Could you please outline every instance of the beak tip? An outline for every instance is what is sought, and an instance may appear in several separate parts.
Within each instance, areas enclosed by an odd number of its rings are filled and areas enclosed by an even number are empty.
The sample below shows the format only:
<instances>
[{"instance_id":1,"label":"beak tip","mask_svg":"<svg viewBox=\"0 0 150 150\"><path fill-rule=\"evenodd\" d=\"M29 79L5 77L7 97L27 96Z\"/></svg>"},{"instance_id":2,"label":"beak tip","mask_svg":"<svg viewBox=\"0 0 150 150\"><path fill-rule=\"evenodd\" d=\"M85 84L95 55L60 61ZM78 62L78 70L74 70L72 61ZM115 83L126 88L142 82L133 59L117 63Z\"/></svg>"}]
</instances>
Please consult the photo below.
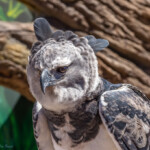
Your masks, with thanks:
<instances>
[{"instance_id":1,"label":"beak tip","mask_svg":"<svg viewBox=\"0 0 150 150\"><path fill-rule=\"evenodd\" d=\"M44 86L42 81L40 79L41 89L44 94L45 94L45 86Z\"/></svg>"},{"instance_id":2,"label":"beak tip","mask_svg":"<svg viewBox=\"0 0 150 150\"><path fill-rule=\"evenodd\" d=\"M45 93L46 87L41 83L41 89L43 93L44 95Z\"/></svg>"},{"instance_id":3,"label":"beak tip","mask_svg":"<svg viewBox=\"0 0 150 150\"><path fill-rule=\"evenodd\" d=\"M42 89L43 94L45 95L45 89Z\"/></svg>"}]
</instances>

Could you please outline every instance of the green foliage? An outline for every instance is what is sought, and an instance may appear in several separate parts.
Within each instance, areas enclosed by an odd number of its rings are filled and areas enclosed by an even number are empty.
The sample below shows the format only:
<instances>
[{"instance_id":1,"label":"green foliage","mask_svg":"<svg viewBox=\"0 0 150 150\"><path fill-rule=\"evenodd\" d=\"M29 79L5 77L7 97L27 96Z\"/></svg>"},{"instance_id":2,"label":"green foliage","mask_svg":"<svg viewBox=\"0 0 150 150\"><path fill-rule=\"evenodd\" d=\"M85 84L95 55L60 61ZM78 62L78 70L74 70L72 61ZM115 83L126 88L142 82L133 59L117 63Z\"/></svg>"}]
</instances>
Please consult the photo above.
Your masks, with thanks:
<instances>
[{"instance_id":1,"label":"green foliage","mask_svg":"<svg viewBox=\"0 0 150 150\"><path fill-rule=\"evenodd\" d=\"M37 150L33 133L32 120L32 111L33 103L29 102L29 101L22 97L20 99L20 94L6 88L2 87L0 87L0 150ZM21 21L23 22L32 21L32 16L30 12L24 5L20 3L15 0L0 0L0 20L5 21Z\"/></svg>"},{"instance_id":2,"label":"green foliage","mask_svg":"<svg viewBox=\"0 0 150 150\"><path fill-rule=\"evenodd\" d=\"M14 110L9 117L5 123L0 129L0 150L10 149L11 150L37 150L33 134L32 121L32 110L33 104L25 99L24 97L21 97L19 101L15 107Z\"/></svg>"},{"instance_id":3,"label":"green foliage","mask_svg":"<svg viewBox=\"0 0 150 150\"><path fill-rule=\"evenodd\" d=\"M16 20L20 15L21 17L21 15L26 13L27 14L29 13L27 8L22 4L19 2L14 1L16 0L0 0L0 20L7 21L12 21Z\"/></svg>"},{"instance_id":4,"label":"green foliage","mask_svg":"<svg viewBox=\"0 0 150 150\"><path fill-rule=\"evenodd\" d=\"M19 97L20 97L20 94L7 88L5 88L1 86L0 87L0 129L1 127L8 117L12 111L14 107L17 102Z\"/></svg>"}]
</instances>

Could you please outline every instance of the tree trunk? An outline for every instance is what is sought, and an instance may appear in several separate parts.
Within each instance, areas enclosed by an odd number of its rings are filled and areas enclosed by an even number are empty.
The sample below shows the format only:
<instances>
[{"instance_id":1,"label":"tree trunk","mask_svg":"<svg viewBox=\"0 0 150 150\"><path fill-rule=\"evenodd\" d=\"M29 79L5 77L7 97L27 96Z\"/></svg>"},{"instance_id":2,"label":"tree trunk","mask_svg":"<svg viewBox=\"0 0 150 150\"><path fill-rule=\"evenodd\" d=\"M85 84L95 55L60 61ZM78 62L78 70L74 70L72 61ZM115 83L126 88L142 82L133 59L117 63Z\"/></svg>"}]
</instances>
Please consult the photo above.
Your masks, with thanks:
<instances>
[{"instance_id":1,"label":"tree trunk","mask_svg":"<svg viewBox=\"0 0 150 150\"><path fill-rule=\"evenodd\" d=\"M150 37L150 0L121 0L93 0L91 1L85 0L19 0L25 4L40 16L45 16L55 28L60 29L68 30L72 30L79 35L82 36L89 34L96 36L98 38L102 38L106 39L110 42L110 46L102 52L97 53L97 56L99 64L99 72L101 76L110 81L114 83L124 82L125 83L130 83L138 87L150 98L150 43L149 45ZM1 47L0 56L0 84L4 85L19 91L30 99L32 99L29 93L28 87L26 79L25 68L27 56L30 52L26 49L31 47L34 37L32 25L28 24L16 23L6 23L0 22L0 29L2 29L0 32L0 49ZM10 73L10 69L5 67L5 70L3 70L4 66L10 66L16 71L13 75L13 77ZM19 40L19 48L14 46L9 42L18 43ZM20 74L19 77L16 72ZM9 46L11 46L11 52ZM1 23L3 27L1 28ZM17 54L15 53L17 50Z\"/></svg>"}]
</instances>

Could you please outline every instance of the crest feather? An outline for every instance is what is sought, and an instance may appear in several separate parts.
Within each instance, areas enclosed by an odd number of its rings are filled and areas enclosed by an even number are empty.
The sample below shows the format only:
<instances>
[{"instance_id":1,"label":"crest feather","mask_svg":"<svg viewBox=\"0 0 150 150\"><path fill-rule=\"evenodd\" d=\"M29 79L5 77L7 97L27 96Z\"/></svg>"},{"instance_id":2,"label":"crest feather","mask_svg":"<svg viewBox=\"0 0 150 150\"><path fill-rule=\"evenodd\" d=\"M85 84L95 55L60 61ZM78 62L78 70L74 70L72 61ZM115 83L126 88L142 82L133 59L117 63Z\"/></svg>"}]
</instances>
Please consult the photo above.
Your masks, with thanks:
<instances>
[{"instance_id":1,"label":"crest feather","mask_svg":"<svg viewBox=\"0 0 150 150\"><path fill-rule=\"evenodd\" d=\"M109 42L107 40L103 39L97 39L93 36L92 35L88 35L84 37L88 40L88 43L92 48L94 51L95 52L97 52L105 48L109 45Z\"/></svg>"},{"instance_id":2,"label":"crest feather","mask_svg":"<svg viewBox=\"0 0 150 150\"><path fill-rule=\"evenodd\" d=\"M49 24L47 20L43 18L37 18L34 22L34 28L35 34L38 40L40 41L44 41L48 39L48 37L49 39L52 33L52 31Z\"/></svg>"}]
</instances>

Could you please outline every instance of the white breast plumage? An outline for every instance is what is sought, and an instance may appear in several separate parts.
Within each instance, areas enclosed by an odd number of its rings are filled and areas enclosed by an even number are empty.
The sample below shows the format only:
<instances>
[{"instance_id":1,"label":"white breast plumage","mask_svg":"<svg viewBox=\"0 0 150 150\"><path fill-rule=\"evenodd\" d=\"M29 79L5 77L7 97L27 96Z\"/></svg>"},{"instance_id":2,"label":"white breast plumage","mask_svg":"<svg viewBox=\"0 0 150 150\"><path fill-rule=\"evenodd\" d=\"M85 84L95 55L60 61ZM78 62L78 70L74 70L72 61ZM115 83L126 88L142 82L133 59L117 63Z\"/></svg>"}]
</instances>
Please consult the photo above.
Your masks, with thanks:
<instances>
[{"instance_id":1,"label":"white breast plumage","mask_svg":"<svg viewBox=\"0 0 150 150\"><path fill-rule=\"evenodd\" d=\"M62 140L66 141L65 142L65 145L64 146L60 146L56 143L54 139L53 138L53 143L55 150L120 150L122 149L118 149L118 148L113 142L108 132L104 126L105 125L100 125L99 133L97 134L96 138L88 142L82 143L75 147L70 148L70 143L69 139L67 142L67 138Z\"/></svg>"}]
</instances>

